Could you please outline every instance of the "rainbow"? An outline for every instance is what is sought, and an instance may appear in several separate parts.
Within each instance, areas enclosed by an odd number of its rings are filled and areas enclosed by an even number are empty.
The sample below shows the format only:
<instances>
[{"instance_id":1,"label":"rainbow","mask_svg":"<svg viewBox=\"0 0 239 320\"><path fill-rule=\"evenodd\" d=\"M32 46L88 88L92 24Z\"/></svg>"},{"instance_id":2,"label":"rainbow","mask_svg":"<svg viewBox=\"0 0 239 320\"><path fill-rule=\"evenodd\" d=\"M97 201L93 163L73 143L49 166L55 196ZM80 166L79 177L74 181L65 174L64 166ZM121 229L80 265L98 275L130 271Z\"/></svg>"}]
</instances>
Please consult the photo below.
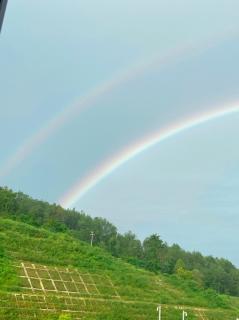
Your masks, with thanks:
<instances>
[{"instance_id":1,"label":"rainbow","mask_svg":"<svg viewBox=\"0 0 239 320\"><path fill-rule=\"evenodd\" d=\"M92 89L89 93L79 99L74 103L66 107L63 111L59 113L38 130L38 131L23 142L10 157L5 160L5 164L0 169L0 179L6 176L29 156L34 150L36 148L45 141L55 132L63 126L69 121L79 115L83 110L92 106L102 97L108 94L121 85L142 74L147 70L155 66L162 67L168 64L176 58L184 56L185 51L192 52L195 48L191 46L186 47L177 48L167 53L160 58L153 58L148 61L136 64L119 73L113 78L107 81L106 81Z\"/></svg>"},{"instance_id":2,"label":"rainbow","mask_svg":"<svg viewBox=\"0 0 239 320\"><path fill-rule=\"evenodd\" d=\"M103 96L113 91L114 89L141 75L151 68L158 68L163 67L173 62L177 59L184 58L193 54L198 54L202 51L207 49L222 41L232 34L232 30L229 30L224 33L207 39L203 42L198 44L192 44L185 46L175 48L164 54L160 58L156 55L147 61L143 61L128 68L117 74L111 79L102 83L94 88L87 94L79 99L71 105L69 105L44 125L36 132L22 143L20 145L13 154L8 157L0 169L0 180L9 174L29 156L30 156L37 147L45 141L55 132L85 109L92 106Z\"/></svg>"},{"instance_id":3,"label":"rainbow","mask_svg":"<svg viewBox=\"0 0 239 320\"><path fill-rule=\"evenodd\" d=\"M106 178L116 170L123 165L140 154L146 151L150 148L168 139L185 131L206 123L210 121L237 113L239 113L239 105L236 106L226 107L216 110L191 117L180 123L173 124L156 132L129 146L102 164L98 167L84 179L77 182L70 190L70 191L63 195L59 201L62 206L66 208L71 208L81 198L88 192L104 179Z\"/></svg>"}]
</instances>

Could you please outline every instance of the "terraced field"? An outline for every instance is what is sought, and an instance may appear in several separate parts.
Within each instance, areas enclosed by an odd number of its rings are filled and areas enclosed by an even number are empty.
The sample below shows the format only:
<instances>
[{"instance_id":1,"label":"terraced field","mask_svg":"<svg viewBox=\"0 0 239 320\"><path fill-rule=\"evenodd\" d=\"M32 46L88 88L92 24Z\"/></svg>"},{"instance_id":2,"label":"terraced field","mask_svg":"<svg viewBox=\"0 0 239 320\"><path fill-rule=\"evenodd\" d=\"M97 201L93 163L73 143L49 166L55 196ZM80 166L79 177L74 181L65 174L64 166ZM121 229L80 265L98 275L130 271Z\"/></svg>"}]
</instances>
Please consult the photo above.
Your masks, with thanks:
<instances>
[{"instance_id":1,"label":"terraced field","mask_svg":"<svg viewBox=\"0 0 239 320\"><path fill-rule=\"evenodd\" d=\"M120 296L117 286L107 274L103 276L95 273L83 272L77 269L42 265L29 262L22 262L14 265L17 271L19 282L18 292L1 292L0 297L0 307L3 320L13 316L19 319L52 319L57 318L61 314L65 314L70 315L72 319L97 319L101 315L106 315L118 312L119 319L132 319L131 314L136 319L157 319L157 303L153 301L142 301L135 299L131 300ZM208 308L203 308L181 305L174 305L162 304L162 319L180 319L183 310L187 311L188 315L192 319L210 320L213 319L225 319L225 310L212 310ZM228 319L234 319L234 312L227 310Z\"/></svg>"},{"instance_id":2,"label":"terraced field","mask_svg":"<svg viewBox=\"0 0 239 320\"><path fill-rule=\"evenodd\" d=\"M58 319L60 315L69 315L71 319L98 320L117 320L135 319L144 320L157 319L157 305L162 305L162 320L174 320L181 319L183 310L187 311L188 319L213 320L235 319L239 313L238 300L220 296L215 294L211 295L199 288L191 287L187 284L179 282L163 275L156 275L144 270L138 269L118 259L114 258L99 248L92 248L88 245L72 238L68 235L54 234L43 229L39 229L20 223L8 220L0 219L0 242L8 256L2 260L0 270L0 319L7 320ZM7 272L2 272L5 267Z\"/></svg>"},{"instance_id":3,"label":"terraced field","mask_svg":"<svg viewBox=\"0 0 239 320\"><path fill-rule=\"evenodd\" d=\"M120 298L118 293L111 280L108 276L102 276L97 274L83 273L76 269L63 268L42 266L43 265L37 265L30 263L26 263L22 262L21 264L14 266L17 268L23 283L23 289L29 290L33 292L40 292L46 294L50 293L65 294L75 297L88 296L99 296L108 295L112 298Z\"/></svg>"}]
</instances>

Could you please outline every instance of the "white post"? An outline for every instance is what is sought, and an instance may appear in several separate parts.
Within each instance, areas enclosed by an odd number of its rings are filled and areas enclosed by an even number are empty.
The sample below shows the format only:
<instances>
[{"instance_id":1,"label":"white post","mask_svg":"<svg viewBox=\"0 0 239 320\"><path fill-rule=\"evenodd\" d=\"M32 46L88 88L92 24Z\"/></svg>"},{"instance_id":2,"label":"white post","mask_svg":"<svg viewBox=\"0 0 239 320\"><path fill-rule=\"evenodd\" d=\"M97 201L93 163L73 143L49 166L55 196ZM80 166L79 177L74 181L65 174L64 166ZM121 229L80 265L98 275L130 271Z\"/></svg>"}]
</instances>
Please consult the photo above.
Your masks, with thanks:
<instances>
[{"instance_id":1,"label":"white post","mask_svg":"<svg viewBox=\"0 0 239 320\"><path fill-rule=\"evenodd\" d=\"M158 319L161 320L161 308L162 310L161 305L158 305L157 309L159 317Z\"/></svg>"},{"instance_id":2,"label":"white post","mask_svg":"<svg viewBox=\"0 0 239 320\"><path fill-rule=\"evenodd\" d=\"M182 319L185 320L185 319L187 316L187 312L183 311L182 315Z\"/></svg>"},{"instance_id":3,"label":"white post","mask_svg":"<svg viewBox=\"0 0 239 320\"><path fill-rule=\"evenodd\" d=\"M91 247L93 244L93 240L95 235L93 231L90 233L91 237Z\"/></svg>"}]
</instances>

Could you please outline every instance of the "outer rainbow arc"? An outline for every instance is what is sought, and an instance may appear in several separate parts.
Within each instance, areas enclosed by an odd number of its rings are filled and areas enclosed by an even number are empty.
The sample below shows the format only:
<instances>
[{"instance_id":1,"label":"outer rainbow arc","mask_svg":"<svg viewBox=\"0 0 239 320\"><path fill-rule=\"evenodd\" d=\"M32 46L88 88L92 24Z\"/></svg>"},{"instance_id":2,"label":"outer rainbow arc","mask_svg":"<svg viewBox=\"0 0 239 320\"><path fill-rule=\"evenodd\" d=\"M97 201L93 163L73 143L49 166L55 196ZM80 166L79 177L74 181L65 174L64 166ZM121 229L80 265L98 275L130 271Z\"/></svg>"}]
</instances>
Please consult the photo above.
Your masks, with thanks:
<instances>
[{"instance_id":1,"label":"outer rainbow arc","mask_svg":"<svg viewBox=\"0 0 239 320\"><path fill-rule=\"evenodd\" d=\"M66 193L60 198L59 202L63 207L70 208L81 198L89 191L93 188L104 179L124 164L143 152L159 143L160 143L172 137L185 131L193 128L208 122L228 115L228 116L235 113L239 113L239 106L230 106L232 107L223 108L218 110L205 113L190 118L180 123L172 124L169 127L161 129L146 137L140 141L136 143L129 146L101 165L97 168L84 179L79 181Z\"/></svg>"},{"instance_id":2,"label":"outer rainbow arc","mask_svg":"<svg viewBox=\"0 0 239 320\"><path fill-rule=\"evenodd\" d=\"M66 107L63 111L59 113L38 130L38 131L27 139L16 149L15 153L6 160L4 165L0 169L0 178L7 176L11 171L33 152L36 147L48 139L51 135L84 110L94 105L94 104L98 99L111 92L116 88L130 80L130 79L138 76L142 74L147 70L157 64L159 68L166 65L178 58L184 55L185 51L192 52L192 46L187 47L177 48L173 50L161 57L133 66L122 71L113 78L100 84L94 88L87 94L81 97L74 103Z\"/></svg>"}]
</instances>

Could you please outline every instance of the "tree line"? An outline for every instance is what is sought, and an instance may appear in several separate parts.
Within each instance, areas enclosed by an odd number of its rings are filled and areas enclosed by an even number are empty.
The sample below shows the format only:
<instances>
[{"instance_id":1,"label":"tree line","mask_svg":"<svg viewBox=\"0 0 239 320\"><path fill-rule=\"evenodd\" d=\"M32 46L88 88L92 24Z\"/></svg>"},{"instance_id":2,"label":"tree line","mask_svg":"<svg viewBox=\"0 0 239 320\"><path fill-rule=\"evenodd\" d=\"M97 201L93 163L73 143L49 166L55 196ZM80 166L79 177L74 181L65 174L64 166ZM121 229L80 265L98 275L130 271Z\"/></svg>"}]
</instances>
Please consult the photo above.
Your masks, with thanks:
<instances>
[{"instance_id":1,"label":"tree line","mask_svg":"<svg viewBox=\"0 0 239 320\"><path fill-rule=\"evenodd\" d=\"M53 232L59 232L68 233L81 241L90 242L90 233L94 231L94 244L110 252L113 256L121 258L130 263L138 267L146 269L156 273L161 272L165 274L175 275L178 279L196 281L200 287L213 289L219 293L234 295L239 297L239 270L229 261L225 259L208 256L204 256L198 252L188 252L184 250L177 244L169 245L161 239L158 234L151 235L141 242L134 233L130 231L124 234L120 234L115 226L103 218L98 217L92 218L83 211L67 210L56 204L50 204L46 202L33 199L27 195L21 192L14 192L6 187L0 187L0 216L23 222L38 227L42 227Z\"/></svg>"}]
</instances>

